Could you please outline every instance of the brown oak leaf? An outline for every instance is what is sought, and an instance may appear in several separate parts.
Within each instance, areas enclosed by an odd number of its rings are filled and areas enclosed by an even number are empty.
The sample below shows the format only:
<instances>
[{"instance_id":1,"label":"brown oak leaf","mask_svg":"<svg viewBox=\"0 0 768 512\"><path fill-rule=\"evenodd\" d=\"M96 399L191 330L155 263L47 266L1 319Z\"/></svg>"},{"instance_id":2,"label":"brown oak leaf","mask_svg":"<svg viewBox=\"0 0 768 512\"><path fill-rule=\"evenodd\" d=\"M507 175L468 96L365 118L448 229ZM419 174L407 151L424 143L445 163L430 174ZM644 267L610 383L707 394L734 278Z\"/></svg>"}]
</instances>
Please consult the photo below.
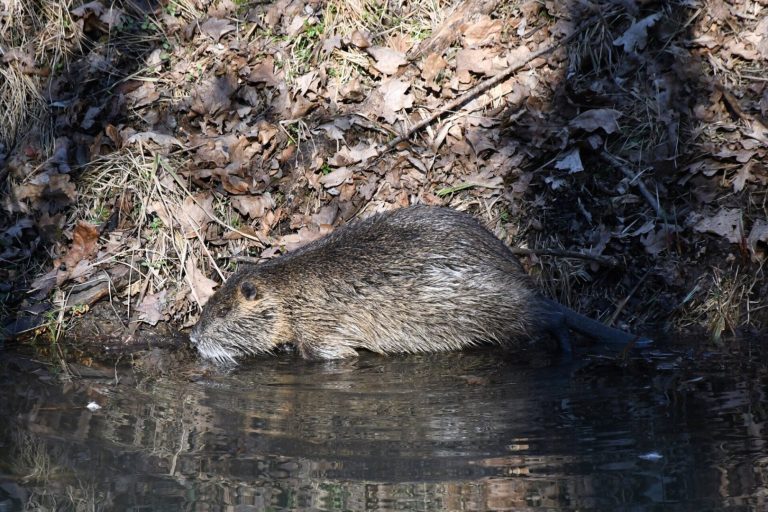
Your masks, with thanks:
<instances>
[{"instance_id":1,"label":"brown oak leaf","mask_svg":"<svg viewBox=\"0 0 768 512\"><path fill-rule=\"evenodd\" d=\"M395 73L401 65L405 65L407 62L403 53L384 47L371 47L367 49L368 53L374 58L374 66L377 70L386 75L391 75Z\"/></svg>"},{"instance_id":2,"label":"brown oak leaf","mask_svg":"<svg viewBox=\"0 0 768 512\"><path fill-rule=\"evenodd\" d=\"M79 262L92 256L96 252L99 232L97 227L84 221L79 221L74 229L72 243L66 255L62 258L62 262L66 265L68 269L74 268Z\"/></svg>"}]
</instances>

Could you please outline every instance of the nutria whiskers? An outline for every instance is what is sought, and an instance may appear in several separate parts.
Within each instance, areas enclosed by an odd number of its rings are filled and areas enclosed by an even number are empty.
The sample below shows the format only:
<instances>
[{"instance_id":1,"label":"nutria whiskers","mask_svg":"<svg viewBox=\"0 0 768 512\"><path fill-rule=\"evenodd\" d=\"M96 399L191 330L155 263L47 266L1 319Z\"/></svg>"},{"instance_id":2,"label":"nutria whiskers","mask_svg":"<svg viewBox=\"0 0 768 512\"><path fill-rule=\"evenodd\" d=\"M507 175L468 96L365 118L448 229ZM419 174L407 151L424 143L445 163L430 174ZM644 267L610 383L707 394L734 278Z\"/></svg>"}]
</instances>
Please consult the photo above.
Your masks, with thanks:
<instances>
[{"instance_id":1,"label":"nutria whiskers","mask_svg":"<svg viewBox=\"0 0 768 512\"><path fill-rule=\"evenodd\" d=\"M305 358L333 359L355 357L359 348L384 354L446 351L484 344L509 345L549 333L557 339L563 350L570 351L569 328L602 342L625 344L637 339L634 335L605 326L541 296L511 250L470 215L441 207L416 206L378 214L339 228L331 234L279 258L238 270L209 301L190 337L202 357L230 363L242 356L272 352L281 344L292 343Z\"/></svg>"}]
</instances>

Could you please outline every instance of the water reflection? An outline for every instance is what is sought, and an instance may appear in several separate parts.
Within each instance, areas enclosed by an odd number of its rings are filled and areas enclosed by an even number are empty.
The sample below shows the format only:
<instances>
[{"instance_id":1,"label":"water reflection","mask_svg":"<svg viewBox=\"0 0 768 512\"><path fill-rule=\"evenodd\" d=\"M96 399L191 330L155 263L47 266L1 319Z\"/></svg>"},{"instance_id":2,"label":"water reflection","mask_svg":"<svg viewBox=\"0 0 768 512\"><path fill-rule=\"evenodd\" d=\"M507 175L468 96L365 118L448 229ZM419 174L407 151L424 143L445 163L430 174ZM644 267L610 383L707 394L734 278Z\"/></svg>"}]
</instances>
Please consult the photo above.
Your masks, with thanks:
<instances>
[{"instance_id":1,"label":"water reflection","mask_svg":"<svg viewBox=\"0 0 768 512\"><path fill-rule=\"evenodd\" d=\"M85 379L65 383L38 366L15 357L4 359L0 381L1 410L0 503L19 508L22 501L67 503L67 494L104 510L252 510L277 509L354 510L396 509L409 510L599 509L657 510L752 509L763 507L766 493L765 366L761 356L712 358L681 369L679 355L623 367L616 364L560 364L541 368L517 363L500 353L479 352L384 358L371 355L351 363L309 363L290 358L257 360L231 374L191 375L181 367L175 377L137 378L129 371L116 374L121 378ZM84 407L92 400L103 407L92 413ZM48 468L30 476L43 459ZM18 492L5 488L20 483Z\"/></svg>"}]
</instances>

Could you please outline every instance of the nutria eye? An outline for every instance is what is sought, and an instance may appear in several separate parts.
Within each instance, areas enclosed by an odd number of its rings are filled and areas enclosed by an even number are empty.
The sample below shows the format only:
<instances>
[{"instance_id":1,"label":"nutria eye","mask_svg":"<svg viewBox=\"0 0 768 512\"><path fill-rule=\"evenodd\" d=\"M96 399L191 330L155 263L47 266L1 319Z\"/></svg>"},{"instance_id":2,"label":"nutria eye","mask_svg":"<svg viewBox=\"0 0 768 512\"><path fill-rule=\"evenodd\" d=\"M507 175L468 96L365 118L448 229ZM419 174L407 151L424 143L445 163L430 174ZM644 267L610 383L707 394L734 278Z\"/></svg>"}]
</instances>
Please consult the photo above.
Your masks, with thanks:
<instances>
[{"instance_id":1,"label":"nutria eye","mask_svg":"<svg viewBox=\"0 0 768 512\"><path fill-rule=\"evenodd\" d=\"M256 286L252 282L248 281L244 281L240 286L241 292L246 300L257 300L258 292Z\"/></svg>"}]
</instances>

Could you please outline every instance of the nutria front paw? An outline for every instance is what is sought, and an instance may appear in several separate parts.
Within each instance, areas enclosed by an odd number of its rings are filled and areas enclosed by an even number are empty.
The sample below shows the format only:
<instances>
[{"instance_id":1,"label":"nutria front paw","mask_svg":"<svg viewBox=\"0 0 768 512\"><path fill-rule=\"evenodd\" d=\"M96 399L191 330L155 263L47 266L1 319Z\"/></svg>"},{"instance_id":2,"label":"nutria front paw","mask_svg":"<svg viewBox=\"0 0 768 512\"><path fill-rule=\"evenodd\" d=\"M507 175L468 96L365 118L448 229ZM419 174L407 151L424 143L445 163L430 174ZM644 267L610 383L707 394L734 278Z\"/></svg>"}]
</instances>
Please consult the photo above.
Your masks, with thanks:
<instances>
[{"instance_id":1,"label":"nutria front paw","mask_svg":"<svg viewBox=\"0 0 768 512\"><path fill-rule=\"evenodd\" d=\"M325 360L345 359L358 357L357 351L350 347L339 343L327 342L305 342L299 344L299 351L304 359Z\"/></svg>"}]
</instances>

